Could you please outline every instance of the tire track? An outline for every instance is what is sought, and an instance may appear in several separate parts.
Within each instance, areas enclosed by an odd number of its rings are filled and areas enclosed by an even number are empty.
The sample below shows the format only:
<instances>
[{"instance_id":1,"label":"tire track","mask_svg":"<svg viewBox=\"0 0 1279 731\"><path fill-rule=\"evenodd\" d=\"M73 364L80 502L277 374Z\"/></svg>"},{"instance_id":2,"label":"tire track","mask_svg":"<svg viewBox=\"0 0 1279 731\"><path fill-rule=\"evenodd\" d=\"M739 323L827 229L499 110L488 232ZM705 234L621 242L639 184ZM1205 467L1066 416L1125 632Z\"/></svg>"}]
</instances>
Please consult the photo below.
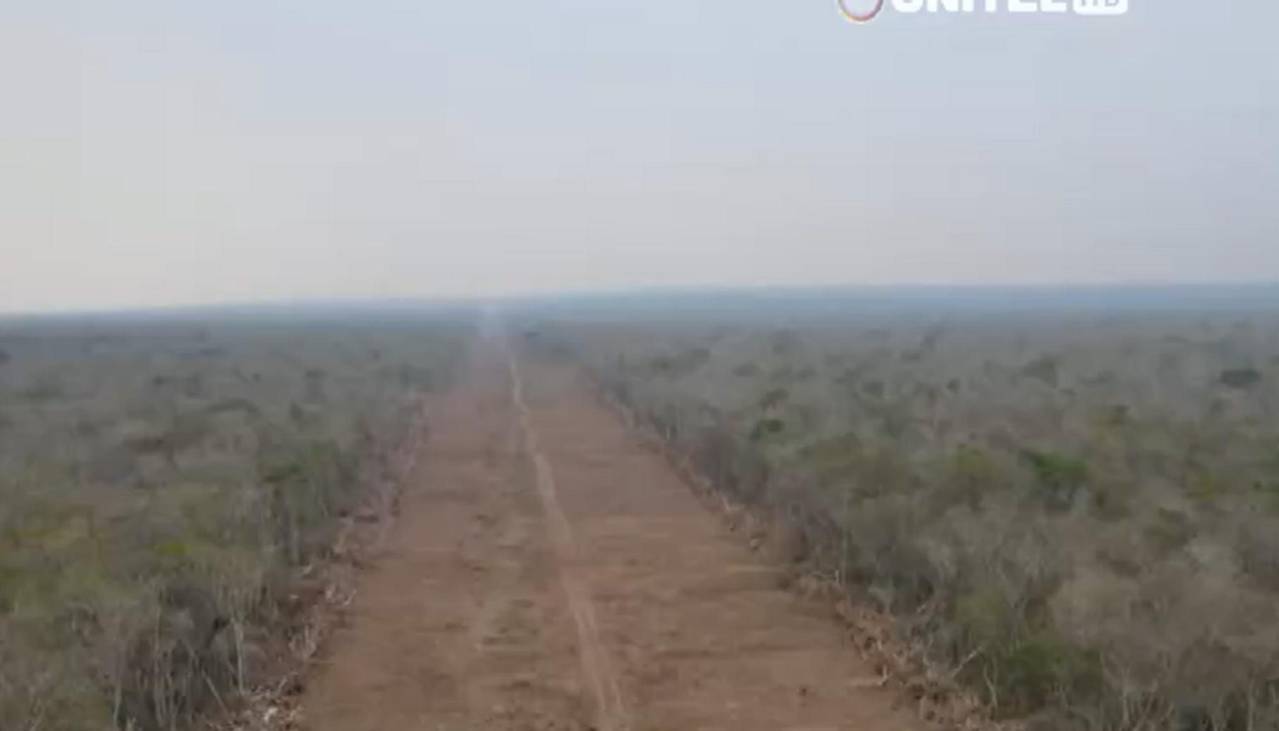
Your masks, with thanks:
<instances>
[{"instance_id":1,"label":"tire track","mask_svg":"<svg viewBox=\"0 0 1279 731\"><path fill-rule=\"evenodd\" d=\"M507 358L510 375L512 400L518 413L525 452L535 469L536 486L546 517L552 542L559 565L561 582L576 627L582 671L591 690L597 715L596 724L599 731L628 731L629 718L617 679L600 640L595 608L586 586L578 572L579 561L577 544L571 527L560 505L551 465L539 447L537 437L523 393L523 382L515 357L508 352Z\"/></svg>"},{"instance_id":2,"label":"tire track","mask_svg":"<svg viewBox=\"0 0 1279 731\"><path fill-rule=\"evenodd\" d=\"M507 358L490 342L475 354L467 377L432 400L433 429L429 440L415 446L421 457L415 471L404 478L400 514L382 549L358 579L358 595L307 676L300 705L301 728L311 731L386 731L390 730L585 731L594 728L595 710L583 676L576 629L559 576L559 560L523 448L519 420L511 398Z\"/></svg>"}]
</instances>

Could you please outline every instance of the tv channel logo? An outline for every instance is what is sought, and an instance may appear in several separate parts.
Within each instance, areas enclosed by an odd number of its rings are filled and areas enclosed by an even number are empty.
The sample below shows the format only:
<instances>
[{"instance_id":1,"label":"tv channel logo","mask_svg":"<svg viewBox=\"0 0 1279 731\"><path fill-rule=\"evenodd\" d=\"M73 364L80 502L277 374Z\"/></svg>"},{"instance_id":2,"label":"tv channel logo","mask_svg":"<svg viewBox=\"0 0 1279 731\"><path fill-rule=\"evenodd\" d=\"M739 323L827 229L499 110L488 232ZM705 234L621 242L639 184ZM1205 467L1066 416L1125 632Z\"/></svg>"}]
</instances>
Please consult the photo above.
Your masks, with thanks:
<instances>
[{"instance_id":1,"label":"tv channel logo","mask_svg":"<svg viewBox=\"0 0 1279 731\"><path fill-rule=\"evenodd\" d=\"M886 6L891 6L894 12L909 15L922 13L989 14L1001 13L1018 14L1073 14L1083 16L1119 16L1129 13L1130 0L837 0L838 10L848 21L861 24L867 23L879 16Z\"/></svg>"}]
</instances>

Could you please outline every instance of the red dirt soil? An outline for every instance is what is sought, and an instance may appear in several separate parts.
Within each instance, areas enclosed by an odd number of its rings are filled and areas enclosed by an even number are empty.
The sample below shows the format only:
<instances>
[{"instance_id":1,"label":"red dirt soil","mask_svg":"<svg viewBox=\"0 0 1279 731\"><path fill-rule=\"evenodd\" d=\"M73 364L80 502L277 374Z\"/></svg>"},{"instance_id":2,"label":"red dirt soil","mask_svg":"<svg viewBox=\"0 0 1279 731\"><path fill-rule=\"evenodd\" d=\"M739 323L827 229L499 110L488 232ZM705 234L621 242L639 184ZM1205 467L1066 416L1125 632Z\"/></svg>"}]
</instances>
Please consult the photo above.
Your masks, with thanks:
<instances>
[{"instance_id":1,"label":"red dirt soil","mask_svg":"<svg viewBox=\"0 0 1279 731\"><path fill-rule=\"evenodd\" d=\"M875 673L858 657L825 604L804 600L781 586L781 569L748 548L705 508L662 458L648 449L578 381L570 368L536 363L515 367L492 348L477 359L470 375L433 409L432 432L402 497L400 517L387 540L385 554L363 578L347 624L332 640L324 662L314 671L301 706L309 731L534 731L831 730L893 731L923 727L912 713L895 705L893 691L874 687Z\"/></svg>"}]
</instances>

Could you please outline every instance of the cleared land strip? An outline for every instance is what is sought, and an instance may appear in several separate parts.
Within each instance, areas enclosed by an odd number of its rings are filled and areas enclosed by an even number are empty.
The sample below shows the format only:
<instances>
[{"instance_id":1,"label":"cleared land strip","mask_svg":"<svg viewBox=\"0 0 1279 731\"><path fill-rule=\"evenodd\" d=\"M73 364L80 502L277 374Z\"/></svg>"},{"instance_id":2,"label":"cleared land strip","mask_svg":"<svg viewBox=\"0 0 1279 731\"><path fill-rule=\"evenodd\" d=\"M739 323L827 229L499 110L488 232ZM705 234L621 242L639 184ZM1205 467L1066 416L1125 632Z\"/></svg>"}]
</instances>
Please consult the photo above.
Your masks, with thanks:
<instances>
[{"instance_id":1,"label":"cleared land strip","mask_svg":"<svg viewBox=\"0 0 1279 731\"><path fill-rule=\"evenodd\" d=\"M891 692L865 686L874 673L862 664L824 609L806 603L778 586L776 570L725 530L716 516L707 513L661 458L649 452L561 366L505 363L495 351L477 361L471 378L442 403L385 556L364 579L349 626L333 643L328 659L309 685L304 709L314 731L577 730L625 731L857 729L871 731L919 727L910 713L895 708Z\"/></svg>"},{"instance_id":2,"label":"cleared land strip","mask_svg":"<svg viewBox=\"0 0 1279 731\"><path fill-rule=\"evenodd\" d=\"M593 709L581 683L577 635L559 578L556 553L525 455L504 362L491 352L476 362L469 379L433 409L432 434L401 500L401 513L387 543L387 552L362 579L347 627L332 640L324 662L307 685L303 706L306 727L315 731L583 731L593 727Z\"/></svg>"},{"instance_id":3,"label":"cleared land strip","mask_svg":"<svg viewBox=\"0 0 1279 731\"><path fill-rule=\"evenodd\" d=\"M512 400L519 415L526 453L534 467L536 486L549 524L552 541L559 561L562 584L577 630L582 669L591 690L596 710L596 725L600 731L625 731L628 727L625 705L608 657L601 645L594 603L577 569L581 561L572 528L560 506L555 481L550 464L539 448L537 434L531 423L530 413L523 396L523 383L518 363L513 359L508 362L512 386Z\"/></svg>"}]
</instances>

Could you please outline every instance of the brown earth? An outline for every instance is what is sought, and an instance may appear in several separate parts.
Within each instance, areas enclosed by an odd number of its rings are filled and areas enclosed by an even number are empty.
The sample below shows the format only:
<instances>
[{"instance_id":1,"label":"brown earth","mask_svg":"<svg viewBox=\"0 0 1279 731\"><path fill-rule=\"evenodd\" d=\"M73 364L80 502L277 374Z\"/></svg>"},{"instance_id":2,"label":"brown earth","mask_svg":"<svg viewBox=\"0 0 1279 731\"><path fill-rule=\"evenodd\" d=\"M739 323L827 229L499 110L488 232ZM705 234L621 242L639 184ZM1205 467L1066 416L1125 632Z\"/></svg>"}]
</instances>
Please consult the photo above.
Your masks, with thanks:
<instances>
[{"instance_id":1,"label":"brown earth","mask_svg":"<svg viewBox=\"0 0 1279 731\"><path fill-rule=\"evenodd\" d=\"M921 727L912 714L895 706L892 691L874 686L875 675L854 651L826 605L803 599L781 587L780 570L746 546L697 500L662 458L644 447L564 366L508 363L494 349L477 359L471 375L433 410L433 430L402 497L400 517L387 540L385 554L363 578L348 619L309 683L301 708L310 731L521 731L844 730L888 731Z\"/></svg>"}]
</instances>

